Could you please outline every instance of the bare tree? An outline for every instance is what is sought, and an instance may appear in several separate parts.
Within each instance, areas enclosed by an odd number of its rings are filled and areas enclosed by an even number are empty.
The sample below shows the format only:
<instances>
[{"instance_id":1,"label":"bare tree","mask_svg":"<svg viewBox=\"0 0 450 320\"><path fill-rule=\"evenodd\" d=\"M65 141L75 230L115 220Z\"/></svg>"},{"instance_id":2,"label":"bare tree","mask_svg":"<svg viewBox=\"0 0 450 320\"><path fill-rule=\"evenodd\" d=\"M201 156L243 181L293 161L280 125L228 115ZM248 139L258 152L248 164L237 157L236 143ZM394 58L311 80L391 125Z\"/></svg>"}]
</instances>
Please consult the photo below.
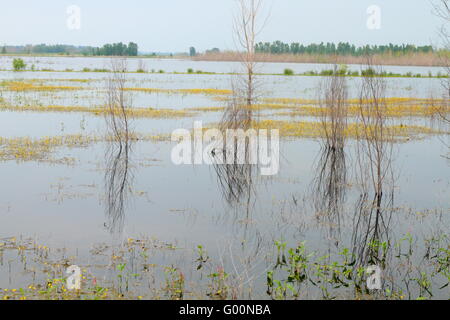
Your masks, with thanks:
<instances>
[{"instance_id":1,"label":"bare tree","mask_svg":"<svg viewBox=\"0 0 450 320\"><path fill-rule=\"evenodd\" d=\"M361 190L361 194L356 206L354 221L353 248L361 264L372 262L378 264L380 251L378 245L388 233L394 198L394 176L392 164L393 156L393 135L388 126L385 92L386 88L385 79L375 76L376 73L381 73L381 69L377 72L372 64L371 57L367 56L367 71L362 79L358 106L357 129L357 177Z\"/></svg>"},{"instance_id":2,"label":"bare tree","mask_svg":"<svg viewBox=\"0 0 450 320\"><path fill-rule=\"evenodd\" d=\"M346 135L347 121L347 98L348 96L346 82L346 78L340 74L336 65L335 64L333 75L324 79L319 88L321 113L320 115L321 123L325 134L324 147L336 150L344 148Z\"/></svg>"},{"instance_id":3,"label":"bare tree","mask_svg":"<svg viewBox=\"0 0 450 320\"><path fill-rule=\"evenodd\" d=\"M373 76L374 69L369 56L367 64L367 70L372 70L373 72L368 72L362 79L358 108L358 123L357 127L358 151L358 161L361 174L367 173L368 177L361 175L359 181L365 184L369 180L373 189L376 194L382 194L383 184L388 177L391 169L393 149L393 140L392 133L388 127L388 118L386 114L387 107L385 95L386 85L385 80L381 77Z\"/></svg>"},{"instance_id":4,"label":"bare tree","mask_svg":"<svg viewBox=\"0 0 450 320\"><path fill-rule=\"evenodd\" d=\"M219 129L225 134L230 129L247 131L251 129L254 118L252 106L256 103L257 99L258 84L255 75L256 66L255 51L256 40L265 23L261 24L260 20L263 0L237 0L238 6L238 12L234 20L234 35L244 73L233 80L231 84L233 93L221 119ZM225 141L224 150L215 150L213 155L218 156L217 151L222 153L223 163L216 163L214 167L220 187L227 202L233 206L240 204L245 205L248 217L252 202L253 180L254 173L258 166L250 163L249 142L246 138L243 157L243 163L238 161L237 141ZM230 158L235 159L230 162Z\"/></svg>"},{"instance_id":5,"label":"bare tree","mask_svg":"<svg viewBox=\"0 0 450 320\"><path fill-rule=\"evenodd\" d=\"M446 70L447 77L442 79L442 86L444 90L444 98L442 103L435 103L433 98L433 107L437 109L439 113L440 119L442 124L446 125L450 125L450 119L448 115L450 108L450 57L449 53L450 49L450 34L447 28L448 24L450 21L450 0L432 0L431 3L435 15L442 19L444 23L439 31L439 35L441 39L444 48L444 52L440 56L441 61ZM450 150L450 144L443 142L447 146ZM446 157L447 159L450 158L447 154Z\"/></svg>"},{"instance_id":6,"label":"bare tree","mask_svg":"<svg viewBox=\"0 0 450 320\"><path fill-rule=\"evenodd\" d=\"M450 0L439 0L437 1L432 1L433 10L435 15L443 20L444 22L439 31L439 35L441 39L444 50L440 57L442 64L446 68L447 77L442 80L442 84L444 88L445 92L445 98L450 100L450 57L448 53L450 50L450 34L447 28L449 22L450 23ZM443 115L445 120L450 123L450 119L447 118L445 114Z\"/></svg>"},{"instance_id":7,"label":"bare tree","mask_svg":"<svg viewBox=\"0 0 450 320\"><path fill-rule=\"evenodd\" d=\"M319 87L320 115L320 122L325 135L322 141L322 146L319 160L317 164L315 177L313 181L312 196L314 200L314 207L320 218L325 220L328 224L331 236L335 230L339 230L340 222L340 216L345 198L347 179L347 172L344 147L346 139L347 119L347 95L346 78L339 73L335 64L333 76L325 78Z\"/></svg>"},{"instance_id":8,"label":"bare tree","mask_svg":"<svg viewBox=\"0 0 450 320\"><path fill-rule=\"evenodd\" d=\"M260 18L263 0L238 0L239 10L239 14L235 17L234 26L235 41L238 47L238 51L240 56L240 60L245 69L246 76L240 83L240 88L233 88L242 90L243 97L247 106L250 106L254 103L256 87L255 72L256 68L255 49L257 36L260 34L265 23L260 24Z\"/></svg>"},{"instance_id":9,"label":"bare tree","mask_svg":"<svg viewBox=\"0 0 450 320\"><path fill-rule=\"evenodd\" d=\"M105 116L108 141L108 145L105 156L106 162L105 182L106 196L106 213L108 220L106 227L112 232L118 231L122 230L128 196L131 191L131 183L132 175L130 169L130 163L129 159L132 146L132 139L128 114L132 104L132 98L125 93L127 62L122 58L112 58L111 63L112 71L107 81L107 94Z\"/></svg>"},{"instance_id":10,"label":"bare tree","mask_svg":"<svg viewBox=\"0 0 450 320\"><path fill-rule=\"evenodd\" d=\"M110 76L107 81L107 96L105 117L107 125L107 129L112 139L120 144L124 141L129 140L130 136L129 118L128 117L129 109L131 105L131 97L125 93L127 63L124 58L113 58L111 61L111 71Z\"/></svg>"}]
</instances>

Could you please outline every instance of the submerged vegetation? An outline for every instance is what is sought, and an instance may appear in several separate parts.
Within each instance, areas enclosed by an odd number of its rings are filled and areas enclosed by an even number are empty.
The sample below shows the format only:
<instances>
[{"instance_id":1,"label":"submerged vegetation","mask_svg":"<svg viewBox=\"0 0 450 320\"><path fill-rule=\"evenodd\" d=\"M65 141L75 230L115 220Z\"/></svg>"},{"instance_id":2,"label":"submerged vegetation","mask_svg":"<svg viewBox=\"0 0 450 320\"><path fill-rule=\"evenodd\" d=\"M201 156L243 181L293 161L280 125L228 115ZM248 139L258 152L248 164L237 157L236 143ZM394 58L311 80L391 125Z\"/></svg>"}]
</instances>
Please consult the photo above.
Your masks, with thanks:
<instances>
[{"instance_id":1,"label":"submerged vegetation","mask_svg":"<svg viewBox=\"0 0 450 320\"><path fill-rule=\"evenodd\" d=\"M436 296L449 298L450 268L449 240L447 236L433 237L418 242L411 234L407 234L395 241L379 242L369 242L367 246L380 249L379 261L383 266L383 290L379 291L366 289L368 275L363 267L354 268L358 257L348 248L324 252L311 249L309 242L301 242L291 247L285 242L276 240L268 251L266 273L255 278L246 286L241 283L238 275L208 255L205 247L198 245L197 258L185 267L168 266L152 263L157 255L186 250L154 239L128 239L115 249L105 244L95 245L90 253L90 260L96 264L83 264L75 254L59 256L59 252L66 252L66 249L52 248L29 239L12 237L0 239L0 256L8 259L15 267L25 270L29 282L21 288L14 287L0 288L0 300L49 299L53 300L80 299L107 300L114 299L241 299L250 293L251 287L260 286L267 288L267 292L258 294L258 298L287 299L319 298L324 299L392 299L397 300L430 299ZM67 277L65 271L68 266L75 263L81 266L81 290L68 290L66 285ZM107 272L112 276L107 279L98 276L93 270ZM191 272L197 282L190 282L184 277ZM155 274L162 274L164 280L155 281ZM411 265L414 258L423 262L416 266ZM419 245L426 248L426 253L419 251ZM401 277L392 277L397 272L401 273Z\"/></svg>"}]
</instances>

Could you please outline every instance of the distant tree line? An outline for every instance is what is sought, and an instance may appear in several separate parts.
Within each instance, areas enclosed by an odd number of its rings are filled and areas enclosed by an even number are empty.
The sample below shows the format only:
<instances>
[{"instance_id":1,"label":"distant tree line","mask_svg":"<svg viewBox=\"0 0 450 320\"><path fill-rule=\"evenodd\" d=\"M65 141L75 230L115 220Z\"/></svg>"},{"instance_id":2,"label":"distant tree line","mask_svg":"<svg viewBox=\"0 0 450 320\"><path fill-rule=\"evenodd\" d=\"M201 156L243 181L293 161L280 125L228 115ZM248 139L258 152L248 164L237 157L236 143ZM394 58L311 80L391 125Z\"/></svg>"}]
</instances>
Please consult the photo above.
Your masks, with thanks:
<instances>
[{"instance_id":1,"label":"distant tree line","mask_svg":"<svg viewBox=\"0 0 450 320\"><path fill-rule=\"evenodd\" d=\"M102 47L81 46L65 45L48 45L44 44L20 46L3 46L1 50L1 54L10 53L41 54L58 54L62 55L77 54L87 55L108 56L138 56L138 44L131 42L128 45L121 43L106 44Z\"/></svg>"},{"instance_id":2,"label":"distant tree line","mask_svg":"<svg viewBox=\"0 0 450 320\"><path fill-rule=\"evenodd\" d=\"M361 56L367 54L384 54L388 53L395 54L424 53L434 52L432 46L418 46L407 44L396 45L392 44L384 45L374 45L358 46L352 45L347 42L339 42L337 45L333 43L325 43L304 45L299 43L292 43L290 44L279 41L273 42L261 42L255 45L255 52L259 53L282 54L313 54L326 55L328 54Z\"/></svg>"},{"instance_id":3,"label":"distant tree line","mask_svg":"<svg viewBox=\"0 0 450 320\"><path fill-rule=\"evenodd\" d=\"M119 43L109 44L105 44L103 47L99 48L94 48L93 51L93 55L102 56L137 56L138 54L138 46L136 43L130 42L127 47L127 45L121 42Z\"/></svg>"}]
</instances>

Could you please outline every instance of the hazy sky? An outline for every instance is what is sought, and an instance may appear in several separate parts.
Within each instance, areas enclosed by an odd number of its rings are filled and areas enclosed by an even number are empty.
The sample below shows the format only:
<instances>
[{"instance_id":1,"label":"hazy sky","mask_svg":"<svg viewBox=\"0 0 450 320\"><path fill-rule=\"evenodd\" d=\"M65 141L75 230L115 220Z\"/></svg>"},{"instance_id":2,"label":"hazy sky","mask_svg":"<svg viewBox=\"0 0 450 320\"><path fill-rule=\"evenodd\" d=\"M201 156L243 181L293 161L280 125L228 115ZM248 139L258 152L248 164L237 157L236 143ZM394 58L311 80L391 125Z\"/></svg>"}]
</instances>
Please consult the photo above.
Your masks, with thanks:
<instances>
[{"instance_id":1,"label":"hazy sky","mask_svg":"<svg viewBox=\"0 0 450 320\"><path fill-rule=\"evenodd\" d=\"M55 43L98 46L108 42L138 42L140 51L187 51L191 45L202 51L214 47L225 49L235 49L232 34L232 26L233 16L236 11L236 0L40 0L0 0L2 3L0 13L0 44L22 44ZM437 39L437 29L443 22L433 15L430 0L265 0L265 7L271 11L269 20L258 40L310 43L347 41L359 45L364 44L409 43L421 45L435 43ZM368 15L366 11L370 5L378 5L381 10L381 30L371 30L367 28ZM68 15L66 11L69 5L77 5L81 10L81 30L70 30L67 26Z\"/></svg>"}]
</instances>

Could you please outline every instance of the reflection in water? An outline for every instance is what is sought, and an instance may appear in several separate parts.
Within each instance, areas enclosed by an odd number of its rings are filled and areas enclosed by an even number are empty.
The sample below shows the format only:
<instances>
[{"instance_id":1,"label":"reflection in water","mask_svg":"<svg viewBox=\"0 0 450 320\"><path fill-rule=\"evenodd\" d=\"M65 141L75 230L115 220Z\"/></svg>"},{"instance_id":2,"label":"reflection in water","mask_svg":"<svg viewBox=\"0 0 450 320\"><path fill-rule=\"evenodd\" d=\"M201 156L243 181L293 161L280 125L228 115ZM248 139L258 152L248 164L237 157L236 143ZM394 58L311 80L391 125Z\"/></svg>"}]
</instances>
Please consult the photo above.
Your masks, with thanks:
<instances>
[{"instance_id":1,"label":"reflection in water","mask_svg":"<svg viewBox=\"0 0 450 320\"><path fill-rule=\"evenodd\" d=\"M240 162L238 155L238 145L237 141L224 141L224 148L221 150L215 150L212 155L215 173L216 173L220 189L227 203L232 207L240 204L244 204L248 213L250 207L253 190L254 175L257 165L251 163L250 156L249 139L245 139L244 148ZM224 112L220 125L220 130L224 133L230 129L246 131L251 128L252 114L251 108L246 107L235 98ZM223 161L217 161L219 153Z\"/></svg>"},{"instance_id":2,"label":"reflection in water","mask_svg":"<svg viewBox=\"0 0 450 320\"><path fill-rule=\"evenodd\" d=\"M341 214L343 211L347 188L347 171L345 157L345 151L341 148L331 148L326 146L321 149L321 154L316 169L316 175L313 182L313 201L315 210L318 215L320 222L324 222L329 226L330 237L335 231L339 234L341 222Z\"/></svg>"},{"instance_id":3,"label":"reflection in water","mask_svg":"<svg viewBox=\"0 0 450 320\"><path fill-rule=\"evenodd\" d=\"M313 183L313 194L314 208L319 218L320 222L328 224L329 230L329 236L333 238L335 231L339 234L341 223L341 215L345 198L346 191L347 173L344 148L346 143L347 113L346 102L348 94L345 77L339 76L338 68L335 64L333 75L323 80L319 87L320 103L322 110L320 116L320 124L325 134L322 140L322 145L321 154L316 169L316 174Z\"/></svg>"},{"instance_id":4,"label":"reflection in water","mask_svg":"<svg viewBox=\"0 0 450 320\"><path fill-rule=\"evenodd\" d=\"M384 78L364 77L360 90L360 99L358 103L359 113L357 119L362 128L358 134L356 146L357 166L357 177L361 190L361 194L357 202L352 240L355 253L359 266L367 266L367 264L385 264L386 255L389 244L389 228L392 214L394 197L393 142L392 132L387 130L388 120L386 113L386 84ZM368 69L372 67L370 58L367 65ZM372 193L374 199L370 200Z\"/></svg>"},{"instance_id":5,"label":"reflection in water","mask_svg":"<svg viewBox=\"0 0 450 320\"><path fill-rule=\"evenodd\" d=\"M385 269L387 262L389 245L391 241L389 233L390 229L390 224L393 211L394 193L393 188L385 198L382 193L378 193L370 200L368 193L362 193L356 203L353 225L352 244L357 267L366 267L370 265L377 265Z\"/></svg>"},{"instance_id":6,"label":"reflection in water","mask_svg":"<svg viewBox=\"0 0 450 320\"><path fill-rule=\"evenodd\" d=\"M130 162L129 157L132 149L130 139L119 143L111 142L107 149L106 156L107 165L105 175L106 203L106 211L107 219L106 228L112 233L121 232L124 224L125 211L128 198L131 192L132 176L130 169Z\"/></svg>"},{"instance_id":7,"label":"reflection in water","mask_svg":"<svg viewBox=\"0 0 450 320\"><path fill-rule=\"evenodd\" d=\"M232 163L234 164L215 164L214 167L221 191L227 203L231 206L244 203L249 207L253 185L253 165Z\"/></svg>"},{"instance_id":8,"label":"reflection in water","mask_svg":"<svg viewBox=\"0 0 450 320\"><path fill-rule=\"evenodd\" d=\"M125 59L113 58L111 61L111 71L110 76L107 82L107 92L105 120L106 120L107 135L110 139L105 158L107 162L105 175L106 205L107 222L106 226L111 233L120 232L123 227L126 204L130 191L131 178L129 157L131 152L131 140L132 134L130 126L129 110L132 106L132 98L125 93L127 62Z\"/></svg>"}]
</instances>

